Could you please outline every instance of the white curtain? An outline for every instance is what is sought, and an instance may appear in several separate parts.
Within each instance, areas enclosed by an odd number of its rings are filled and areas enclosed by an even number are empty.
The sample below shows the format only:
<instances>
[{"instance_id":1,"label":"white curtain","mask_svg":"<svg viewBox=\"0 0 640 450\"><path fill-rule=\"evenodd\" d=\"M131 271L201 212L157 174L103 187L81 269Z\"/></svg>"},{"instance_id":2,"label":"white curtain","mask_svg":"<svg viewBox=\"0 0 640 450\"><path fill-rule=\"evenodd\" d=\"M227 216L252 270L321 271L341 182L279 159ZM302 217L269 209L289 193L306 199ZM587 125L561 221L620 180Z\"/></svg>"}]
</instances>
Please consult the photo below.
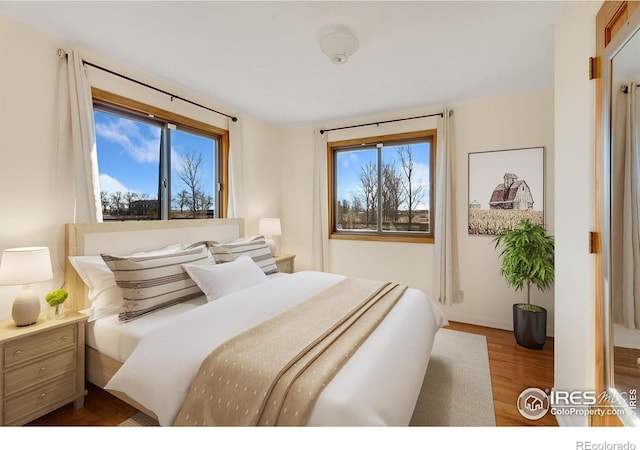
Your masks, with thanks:
<instances>
[{"instance_id":1,"label":"white curtain","mask_svg":"<svg viewBox=\"0 0 640 450\"><path fill-rule=\"evenodd\" d=\"M52 215L55 219L57 236L64 237L64 223L84 223L103 222L101 203L91 88L81 55L72 50L68 50L66 55L59 56L60 60L57 97L58 113L58 134L56 154L55 181L55 201L52 205ZM59 238L50 247L55 283L62 286L65 267L64 238Z\"/></svg>"},{"instance_id":2,"label":"white curtain","mask_svg":"<svg viewBox=\"0 0 640 450\"><path fill-rule=\"evenodd\" d=\"M463 298L460 288L456 231L455 188L454 180L455 174L455 154L453 142L453 111L445 108L442 118L438 120L436 158L435 209L434 281L434 299L446 305L462 302Z\"/></svg>"},{"instance_id":3,"label":"white curtain","mask_svg":"<svg viewBox=\"0 0 640 450\"><path fill-rule=\"evenodd\" d=\"M313 193L312 242L312 258L313 270L325 272L329 270L328 215L327 168L327 137L326 133L322 133L318 130L314 130L314 141L315 145L314 156Z\"/></svg>"},{"instance_id":4,"label":"white curtain","mask_svg":"<svg viewBox=\"0 0 640 450\"><path fill-rule=\"evenodd\" d=\"M243 168L243 138L241 120L234 122L230 119L228 120L229 136L229 147L228 190L228 195L227 218L244 218L244 209Z\"/></svg>"},{"instance_id":5,"label":"white curtain","mask_svg":"<svg viewBox=\"0 0 640 450\"><path fill-rule=\"evenodd\" d=\"M56 188L56 206L57 216L65 223L88 222L102 222L102 207L101 203L91 88L81 56L75 51L69 50L66 57L60 57L58 100L58 134Z\"/></svg>"},{"instance_id":6,"label":"white curtain","mask_svg":"<svg viewBox=\"0 0 640 450\"><path fill-rule=\"evenodd\" d=\"M614 129L612 147L612 218L611 226L612 246L612 299L613 321L631 329L640 329L640 228L639 224L640 178L640 159L638 153L640 149L640 127L638 122L640 115L637 97L638 91L636 84L631 82L626 93L620 92L617 99L616 111L614 115Z\"/></svg>"}]
</instances>

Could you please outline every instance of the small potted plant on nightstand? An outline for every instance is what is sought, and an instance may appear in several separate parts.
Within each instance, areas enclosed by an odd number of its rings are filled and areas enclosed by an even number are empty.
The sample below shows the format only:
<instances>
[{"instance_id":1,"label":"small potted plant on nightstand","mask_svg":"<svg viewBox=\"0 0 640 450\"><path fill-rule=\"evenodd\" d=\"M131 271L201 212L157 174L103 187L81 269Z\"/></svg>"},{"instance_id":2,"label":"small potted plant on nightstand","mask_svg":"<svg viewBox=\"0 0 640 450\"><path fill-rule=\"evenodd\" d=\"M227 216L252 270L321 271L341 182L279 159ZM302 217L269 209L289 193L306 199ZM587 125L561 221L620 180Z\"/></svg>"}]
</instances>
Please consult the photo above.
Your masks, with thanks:
<instances>
[{"instance_id":1,"label":"small potted plant on nightstand","mask_svg":"<svg viewBox=\"0 0 640 450\"><path fill-rule=\"evenodd\" d=\"M58 289L50 293L45 296L46 301L52 310L53 318L58 319L65 317L64 309L63 305L68 296L68 292L63 289Z\"/></svg>"},{"instance_id":2,"label":"small potted plant on nightstand","mask_svg":"<svg viewBox=\"0 0 640 450\"><path fill-rule=\"evenodd\" d=\"M513 305L513 324L515 337L518 344L524 347L532 349L542 349L546 339L546 332L547 312L545 308L531 304L530 297L531 285L535 285L541 292L549 288L554 281L554 238L547 235L544 227L532 223L528 220L523 220L512 230L503 230L494 239L495 248L502 247L500 272L509 286L519 290L527 289L527 303L517 303Z\"/></svg>"}]
</instances>

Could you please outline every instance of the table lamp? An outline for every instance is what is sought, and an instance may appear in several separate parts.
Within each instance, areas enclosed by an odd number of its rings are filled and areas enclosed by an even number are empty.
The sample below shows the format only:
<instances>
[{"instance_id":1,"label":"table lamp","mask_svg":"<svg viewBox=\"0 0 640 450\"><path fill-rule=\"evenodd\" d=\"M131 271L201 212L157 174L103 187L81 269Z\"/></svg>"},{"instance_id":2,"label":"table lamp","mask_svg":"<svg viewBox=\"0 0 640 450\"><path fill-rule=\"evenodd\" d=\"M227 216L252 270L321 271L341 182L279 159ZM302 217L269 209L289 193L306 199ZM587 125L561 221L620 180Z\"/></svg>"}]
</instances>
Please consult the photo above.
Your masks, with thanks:
<instances>
[{"instance_id":1,"label":"table lamp","mask_svg":"<svg viewBox=\"0 0 640 450\"><path fill-rule=\"evenodd\" d=\"M276 246L273 240L273 236L281 236L281 226L279 218L264 218L260 219L259 226L259 234L264 235L266 240L266 242L271 251L272 255L276 256Z\"/></svg>"},{"instance_id":2,"label":"table lamp","mask_svg":"<svg viewBox=\"0 0 640 450\"><path fill-rule=\"evenodd\" d=\"M31 288L31 283L42 282L53 278L50 255L48 247L21 247L21 248L4 249L0 263L0 285L23 285L22 289L15 298L12 309L12 318L17 326L27 326L36 323L41 310L40 300L35 292Z\"/></svg>"}]
</instances>

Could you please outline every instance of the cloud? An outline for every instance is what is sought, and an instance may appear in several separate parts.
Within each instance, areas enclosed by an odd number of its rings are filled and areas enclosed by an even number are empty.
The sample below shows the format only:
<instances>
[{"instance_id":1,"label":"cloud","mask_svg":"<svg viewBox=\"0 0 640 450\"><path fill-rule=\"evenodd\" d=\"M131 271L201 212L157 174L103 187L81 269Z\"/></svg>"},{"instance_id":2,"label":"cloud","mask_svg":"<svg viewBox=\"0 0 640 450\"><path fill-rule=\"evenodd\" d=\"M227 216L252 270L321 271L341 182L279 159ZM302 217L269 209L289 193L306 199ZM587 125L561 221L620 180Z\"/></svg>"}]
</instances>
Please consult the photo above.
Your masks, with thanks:
<instances>
[{"instance_id":1,"label":"cloud","mask_svg":"<svg viewBox=\"0 0 640 450\"><path fill-rule=\"evenodd\" d=\"M132 120L123 118L116 118L112 120L96 123L95 129L96 135L120 146L136 161L140 163L156 163L159 159L159 146L160 142L159 134L156 136L148 136L141 127L140 125Z\"/></svg>"},{"instance_id":2,"label":"cloud","mask_svg":"<svg viewBox=\"0 0 640 450\"><path fill-rule=\"evenodd\" d=\"M421 209L429 208L430 191L430 187L429 180L431 176L429 165L422 163L414 163L413 176L413 184L423 186L423 196L420 202L416 208ZM433 180L434 185L436 180Z\"/></svg>"},{"instance_id":3,"label":"cloud","mask_svg":"<svg viewBox=\"0 0 640 450\"><path fill-rule=\"evenodd\" d=\"M352 163L358 164L358 156L357 152L353 151L349 152L346 152L340 155L340 158L341 164L344 168L348 168Z\"/></svg>"},{"instance_id":4,"label":"cloud","mask_svg":"<svg viewBox=\"0 0 640 450\"><path fill-rule=\"evenodd\" d=\"M428 186L430 177L431 177L429 165L422 163L418 163L414 162L413 172L412 176L415 184L424 185Z\"/></svg>"},{"instance_id":5,"label":"cloud","mask_svg":"<svg viewBox=\"0 0 640 450\"><path fill-rule=\"evenodd\" d=\"M99 174L99 180L101 191L106 191L110 193L115 192L128 192L131 190L124 186L121 182L115 178L105 173Z\"/></svg>"},{"instance_id":6,"label":"cloud","mask_svg":"<svg viewBox=\"0 0 640 450\"><path fill-rule=\"evenodd\" d=\"M183 168L185 163L185 159L183 155L177 151L172 148L171 151L171 169L179 173Z\"/></svg>"}]
</instances>

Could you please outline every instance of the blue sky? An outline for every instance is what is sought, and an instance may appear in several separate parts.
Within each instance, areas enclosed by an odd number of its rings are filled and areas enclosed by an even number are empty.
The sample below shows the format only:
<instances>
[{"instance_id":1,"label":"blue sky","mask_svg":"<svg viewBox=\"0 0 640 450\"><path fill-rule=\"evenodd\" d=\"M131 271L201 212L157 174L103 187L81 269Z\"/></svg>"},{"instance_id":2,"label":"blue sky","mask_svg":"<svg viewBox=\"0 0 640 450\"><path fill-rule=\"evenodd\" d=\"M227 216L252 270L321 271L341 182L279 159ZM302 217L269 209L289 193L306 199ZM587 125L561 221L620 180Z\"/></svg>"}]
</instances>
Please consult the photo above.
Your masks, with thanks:
<instances>
[{"instance_id":1,"label":"blue sky","mask_svg":"<svg viewBox=\"0 0 640 450\"><path fill-rule=\"evenodd\" d=\"M362 149L358 149L351 151L339 152L337 159L337 173L338 177L337 194L338 200L346 199L351 203L354 195L357 195L360 185L360 171L362 167L369 163L373 163L377 168L377 149L374 147L367 147ZM414 161L414 185L423 185L425 194L422 201L429 204L429 144L423 143L421 144L411 144ZM382 149L382 160L383 164L391 164L396 160L395 166L397 170L401 170L401 165L397 157L397 150L398 146L389 146ZM423 204L418 206L418 209L428 208Z\"/></svg>"},{"instance_id":2,"label":"blue sky","mask_svg":"<svg viewBox=\"0 0 640 450\"><path fill-rule=\"evenodd\" d=\"M101 190L112 192L119 191L124 192L131 191L140 194L147 194L148 198L157 199L160 132L160 127L107 113L95 109L94 114ZM190 151L200 152L203 157L201 166L202 190L213 198L214 172L214 141L193 134L173 129L171 142L172 182L171 188L173 197L181 190L185 188L177 173L182 164L184 155Z\"/></svg>"}]
</instances>

